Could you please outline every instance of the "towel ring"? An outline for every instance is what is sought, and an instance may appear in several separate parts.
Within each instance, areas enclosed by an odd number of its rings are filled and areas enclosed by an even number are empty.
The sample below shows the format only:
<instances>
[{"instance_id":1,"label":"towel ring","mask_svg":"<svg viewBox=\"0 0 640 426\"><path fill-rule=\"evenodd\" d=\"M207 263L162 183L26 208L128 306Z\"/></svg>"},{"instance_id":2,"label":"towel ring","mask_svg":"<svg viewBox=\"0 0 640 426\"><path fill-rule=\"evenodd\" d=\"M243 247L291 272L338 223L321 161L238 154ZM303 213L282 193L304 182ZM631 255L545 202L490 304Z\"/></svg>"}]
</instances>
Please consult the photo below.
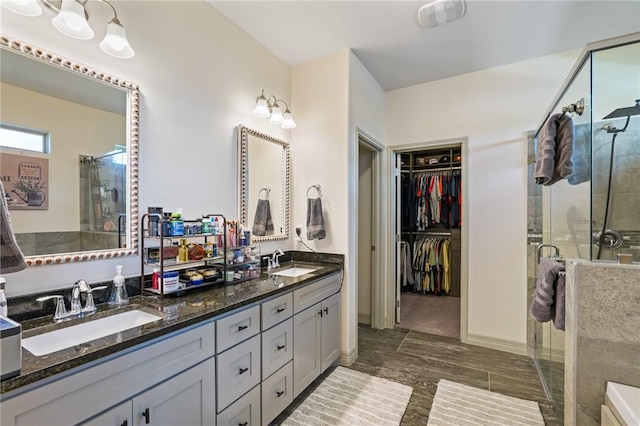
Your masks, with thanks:
<instances>
[{"instance_id":1,"label":"towel ring","mask_svg":"<svg viewBox=\"0 0 640 426\"><path fill-rule=\"evenodd\" d=\"M321 198L322 196L321 188L319 184L313 184L315 185L311 185L307 190L306 196L309 198L309 191L314 188L317 190L318 194L318 198Z\"/></svg>"},{"instance_id":2,"label":"towel ring","mask_svg":"<svg viewBox=\"0 0 640 426\"><path fill-rule=\"evenodd\" d=\"M266 198L264 199L268 199L270 194L271 188L269 187L264 187L260 189L258 195L258 199L260 199L261 194L264 190L266 193Z\"/></svg>"}]
</instances>

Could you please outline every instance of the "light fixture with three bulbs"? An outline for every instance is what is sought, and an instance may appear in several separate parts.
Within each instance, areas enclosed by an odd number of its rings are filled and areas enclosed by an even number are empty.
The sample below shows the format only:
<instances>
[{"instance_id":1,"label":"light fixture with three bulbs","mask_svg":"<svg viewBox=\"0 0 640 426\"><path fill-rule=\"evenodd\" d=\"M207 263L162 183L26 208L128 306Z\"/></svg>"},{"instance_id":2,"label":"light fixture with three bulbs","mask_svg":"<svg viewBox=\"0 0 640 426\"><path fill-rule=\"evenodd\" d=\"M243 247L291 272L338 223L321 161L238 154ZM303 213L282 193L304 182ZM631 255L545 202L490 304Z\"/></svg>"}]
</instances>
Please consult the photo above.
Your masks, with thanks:
<instances>
[{"instance_id":1,"label":"light fixture with three bulbs","mask_svg":"<svg viewBox=\"0 0 640 426\"><path fill-rule=\"evenodd\" d=\"M266 98L264 94L264 90L263 89L261 95L257 98L256 105L253 111L253 115L262 118L269 118L269 122L272 124L279 124L284 129L292 129L296 127L294 120L286 102L272 95ZM284 104L285 108L284 113L279 103Z\"/></svg>"},{"instance_id":2,"label":"light fixture with three bulbs","mask_svg":"<svg viewBox=\"0 0 640 426\"><path fill-rule=\"evenodd\" d=\"M94 38L94 32L88 23L88 14L85 7L90 0L2 0L0 5L6 9L25 16L35 17L42 14L42 6L56 14L51 21L54 27L63 34L81 40L88 40ZM135 53L128 41L125 30L118 19L116 10L112 4L105 0L91 0L103 3L110 7L114 15L113 19L108 23L105 38L98 44L105 53L118 58L127 59L133 57Z\"/></svg>"}]
</instances>

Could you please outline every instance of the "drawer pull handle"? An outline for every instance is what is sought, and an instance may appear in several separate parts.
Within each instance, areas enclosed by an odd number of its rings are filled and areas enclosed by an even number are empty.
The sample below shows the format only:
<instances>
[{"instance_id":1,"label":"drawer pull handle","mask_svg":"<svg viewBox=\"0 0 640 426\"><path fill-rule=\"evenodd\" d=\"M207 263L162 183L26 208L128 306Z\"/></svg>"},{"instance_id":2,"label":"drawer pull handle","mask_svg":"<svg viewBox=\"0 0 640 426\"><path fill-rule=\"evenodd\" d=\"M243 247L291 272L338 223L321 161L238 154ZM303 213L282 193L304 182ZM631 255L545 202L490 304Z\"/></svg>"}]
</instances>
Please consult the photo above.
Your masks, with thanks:
<instances>
[{"instance_id":1,"label":"drawer pull handle","mask_svg":"<svg viewBox=\"0 0 640 426\"><path fill-rule=\"evenodd\" d=\"M278 398L284 395L285 393L285 391L278 391L280 392L276 392Z\"/></svg>"},{"instance_id":2,"label":"drawer pull handle","mask_svg":"<svg viewBox=\"0 0 640 426\"><path fill-rule=\"evenodd\" d=\"M238 327L238 331L241 331L247 329L248 327L247 325L243 325Z\"/></svg>"},{"instance_id":3,"label":"drawer pull handle","mask_svg":"<svg viewBox=\"0 0 640 426\"><path fill-rule=\"evenodd\" d=\"M323 316L322 309L318 312L318 316L319 315L322 317Z\"/></svg>"},{"instance_id":4,"label":"drawer pull handle","mask_svg":"<svg viewBox=\"0 0 640 426\"><path fill-rule=\"evenodd\" d=\"M141 415L145 418L145 424L149 424L150 422L150 411L147 407Z\"/></svg>"},{"instance_id":5,"label":"drawer pull handle","mask_svg":"<svg viewBox=\"0 0 640 426\"><path fill-rule=\"evenodd\" d=\"M276 312L279 313L281 313L285 311L287 309L285 308L277 308Z\"/></svg>"},{"instance_id":6,"label":"drawer pull handle","mask_svg":"<svg viewBox=\"0 0 640 426\"><path fill-rule=\"evenodd\" d=\"M285 348L287 346L285 345L277 345L277 350L279 351Z\"/></svg>"},{"instance_id":7,"label":"drawer pull handle","mask_svg":"<svg viewBox=\"0 0 640 426\"><path fill-rule=\"evenodd\" d=\"M249 368L240 368L239 371L240 376L242 374L243 374L249 370Z\"/></svg>"},{"instance_id":8,"label":"drawer pull handle","mask_svg":"<svg viewBox=\"0 0 640 426\"><path fill-rule=\"evenodd\" d=\"M327 316L328 314L328 308L324 308L324 312Z\"/></svg>"},{"instance_id":9,"label":"drawer pull handle","mask_svg":"<svg viewBox=\"0 0 640 426\"><path fill-rule=\"evenodd\" d=\"M246 421L242 423L238 423L240 424L237 426L247 426L248 424L248 422Z\"/></svg>"}]
</instances>

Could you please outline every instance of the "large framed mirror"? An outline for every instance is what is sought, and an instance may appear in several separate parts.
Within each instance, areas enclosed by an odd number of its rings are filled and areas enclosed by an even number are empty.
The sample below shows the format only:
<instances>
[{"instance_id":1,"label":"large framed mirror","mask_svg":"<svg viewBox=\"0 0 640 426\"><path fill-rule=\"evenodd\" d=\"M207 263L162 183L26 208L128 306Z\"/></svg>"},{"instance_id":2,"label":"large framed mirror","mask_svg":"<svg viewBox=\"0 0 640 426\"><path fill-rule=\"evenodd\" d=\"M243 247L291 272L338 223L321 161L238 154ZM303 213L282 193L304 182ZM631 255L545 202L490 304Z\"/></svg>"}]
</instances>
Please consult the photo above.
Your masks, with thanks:
<instances>
[{"instance_id":1,"label":"large framed mirror","mask_svg":"<svg viewBox=\"0 0 640 426\"><path fill-rule=\"evenodd\" d=\"M0 45L1 84L0 113L0 138L1 181L4 186L14 233L29 266L114 258L138 254L138 157L139 89L137 85L15 39L2 35ZM23 137L37 141L28 146Z\"/></svg>"},{"instance_id":2,"label":"large framed mirror","mask_svg":"<svg viewBox=\"0 0 640 426\"><path fill-rule=\"evenodd\" d=\"M255 242L289 239L289 219L290 157L288 142L270 136L239 124L237 129L238 135L239 157L239 198L240 222L252 229L252 237Z\"/></svg>"}]
</instances>

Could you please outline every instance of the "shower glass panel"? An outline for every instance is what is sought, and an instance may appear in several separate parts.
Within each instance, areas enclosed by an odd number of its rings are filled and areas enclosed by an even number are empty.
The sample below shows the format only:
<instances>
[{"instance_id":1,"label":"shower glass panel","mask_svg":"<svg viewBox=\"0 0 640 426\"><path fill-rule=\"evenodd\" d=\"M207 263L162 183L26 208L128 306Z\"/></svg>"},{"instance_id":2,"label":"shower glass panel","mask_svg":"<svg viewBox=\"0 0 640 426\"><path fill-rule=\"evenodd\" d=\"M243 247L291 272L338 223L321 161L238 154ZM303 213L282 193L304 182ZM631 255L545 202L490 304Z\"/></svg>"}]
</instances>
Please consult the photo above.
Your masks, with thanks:
<instances>
[{"instance_id":1,"label":"shower glass panel","mask_svg":"<svg viewBox=\"0 0 640 426\"><path fill-rule=\"evenodd\" d=\"M640 189L637 183L640 177L640 33L588 45L548 111L549 115L567 110L573 121L573 174L550 186L535 185L533 174L538 141L531 135L529 139L528 306L531 306L538 273L538 252L542 256L552 256L558 252L561 258L608 261L617 260L619 254L631 255L633 262L640 262ZM529 316L528 329L528 348L536 364L547 395L558 413L563 411L564 345L564 331L556 330L552 322L538 323ZM571 107L584 100L584 110L581 115L571 112Z\"/></svg>"},{"instance_id":2,"label":"shower glass panel","mask_svg":"<svg viewBox=\"0 0 640 426\"><path fill-rule=\"evenodd\" d=\"M593 243L591 260L617 260L617 254L631 254L634 262L640 262L640 184L640 114L640 107L627 109L640 101L640 43L634 43L610 49L600 50L593 53L592 95L593 99L593 154L592 163L593 171L592 192ZM607 119L603 118L617 110L617 117Z\"/></svg>"},{"instance_id":3,"label":"shower glass panel","mask_svg":"<svg viewBox=\"0 0 640 426\"><path fill-rule=\"evenodd\" d=\"M97 250L120 247L123 239L119 232L125 233L126 227L126 167L127 161L125 148L120 148L96 157L83 155L80 156L80 196L81 240L82 250Z\"/></svg>"}]
</instances>

